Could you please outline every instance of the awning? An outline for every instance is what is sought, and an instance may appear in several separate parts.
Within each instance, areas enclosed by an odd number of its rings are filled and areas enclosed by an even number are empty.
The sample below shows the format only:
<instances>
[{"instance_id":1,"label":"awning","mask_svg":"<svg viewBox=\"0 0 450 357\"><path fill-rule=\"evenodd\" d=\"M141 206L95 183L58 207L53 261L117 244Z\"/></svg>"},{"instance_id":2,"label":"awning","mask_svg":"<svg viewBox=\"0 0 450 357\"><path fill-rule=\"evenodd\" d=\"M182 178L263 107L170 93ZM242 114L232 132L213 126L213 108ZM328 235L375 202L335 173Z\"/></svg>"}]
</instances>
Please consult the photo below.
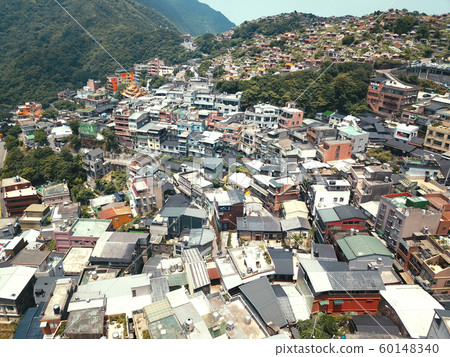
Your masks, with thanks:
<instances>
[{"instance_id":1,"label":"awning","mask_svg":"<svg viewBox=\"0 0 450 357\"><path fill-rule=\"evenodd\" d=\"M327 300L323 301L320 301L319 304L321 306L325 305L329 305L329 301Z\"/></svg>"}]
</instances>

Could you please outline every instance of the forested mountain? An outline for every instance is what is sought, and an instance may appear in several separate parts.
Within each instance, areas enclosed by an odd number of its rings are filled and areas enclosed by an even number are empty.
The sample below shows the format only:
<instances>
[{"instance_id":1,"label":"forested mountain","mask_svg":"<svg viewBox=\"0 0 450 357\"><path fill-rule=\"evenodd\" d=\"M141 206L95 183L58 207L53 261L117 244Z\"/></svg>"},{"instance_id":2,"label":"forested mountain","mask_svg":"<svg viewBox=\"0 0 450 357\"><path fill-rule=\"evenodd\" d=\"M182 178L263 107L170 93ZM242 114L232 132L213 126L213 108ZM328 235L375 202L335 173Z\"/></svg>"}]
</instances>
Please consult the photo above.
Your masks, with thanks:
<instances>
[{"instance_id":1,"label":"forested mountain","mask_svg":"<svg viewBox=\"0 0 450 357\"><path fill-rule=\"evenodd\" d=\"M19 0L0 0L0 104L15 105L25 101L41 101L44 105L55 98L57 92L66 88L76 88L82 86L88 78L105 80L105 75L113 72L120 67L53 1ZM144 61L156 56L172 64L185 61L188 57L198 55L186 51L181 45L180 31L169 21L159 13L132 0L60 0L60 3L124 66L129 69L135 62Z\"/></svg>"},{"instance_id":2,"label":"forested mountain","mask_svg":"<svg viewBox=\"0 0 450 357\"><path fill-rule=\"evenodd\" d=\"M210 33L214 34L227 31L235 25L224 16L221 12L214 10L206 4L201 3L197 0L135 0L140 3L161 13L171 21L185 33L188 33L194 36Z\"/></svg>"}]
</instances>

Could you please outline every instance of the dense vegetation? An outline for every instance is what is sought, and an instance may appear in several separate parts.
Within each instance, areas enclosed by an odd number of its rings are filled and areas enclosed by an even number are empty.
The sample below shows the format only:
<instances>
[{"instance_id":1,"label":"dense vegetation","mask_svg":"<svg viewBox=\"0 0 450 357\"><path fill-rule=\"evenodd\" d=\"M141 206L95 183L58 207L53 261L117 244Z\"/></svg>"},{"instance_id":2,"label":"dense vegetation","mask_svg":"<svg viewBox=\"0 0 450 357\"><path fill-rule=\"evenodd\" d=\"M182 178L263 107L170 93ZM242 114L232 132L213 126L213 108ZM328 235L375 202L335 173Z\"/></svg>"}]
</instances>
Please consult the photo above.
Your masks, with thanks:
<instances>
[{"instance_id":1,"label":"dense vegetation","mask_svg":"<svg viewBox=\"0 0 450 357\"><path fill-rule=\"evenodd\" d=\"M218 11L213 10L211 7L196 0L136 0L136 1L157 11L167 18L185 33L189 33L193 36L198 36L206 33L210 33L214 34L224 32L235 26L232 22L227 19L223 14Z\"/></svg>"},{"instance_id":2,"label":"dense vegetation","mask_svg":"<svg viewBox=\"0 0 450 357\"><path fill-rule=\"evenodd\" d=\"M348 324L349 317L345 315L338 316L334 316L326 314L320 314L315 317L308 320L302 321L297 321L297 327L299 330L301 340L302 339L309 339L313 338L318 339L330 339L335 336L343 336L344 333L348 331L347 322Z\"/></svg>"},{"instance_id":3,"label":"dense vegetation","mask_svg":"<svg viewBox=\"0 0 450 357\"><path fill-rule=\"evenodd\" d=\"M48 181L53 182L63 182L64 179L68 183L69 187L73 187L80 179L83 183L86 179L85 171L82 168L80 156L73 156L69 150L64 149L57 153L53 151L50 147L44 147L30 150L24 153L21 147L15 146L9 150L2 171L2 178L12 177L18 175L30 181L35 186L44 184Z\"/></svg>"},{"instance_id":4,"label":"dense vegetation","mask_svg":"<svg viewBox=\"0 0 450 357\"><path fill-rule=\"evenodd\" d=\"M287 102L291 102L300 97L296 103L298 107L305 111L305 115L311 117L316 113L328 110L337 110L342 113L347 113L357 115L368 110L365 100L372 71L371 65L363 63L355 63L349 62L332 65L324 74L323 72L330 64L325 62L322 71L309 70L283 75L266 75L245 81L225 81L217 82L216 90L232 93L243 91L242 104L243 110L260 102L267 103L277 106L284 106Z\"/></svg>"},{"instance_id":5,"label":"dense vegetation","mask_svg":"<svg viewBox=\"0 0 450 357\"><path fill-rule=\"evenodd\" d=\"M0 104L15 105L27 101L39 101L45 105L56 99L57 92L69 88L74 89L81 86L90 78L105 80L105 75L112 73L120 67L53 1L39 1L18 0L14 1L0 0L0 54ZM94 2L86 0L64 0L60 3L126 68L130 68L134 63L148 60L154 57L159 57L172 64L185 62L190 56L198 56L198 53L190 53L181 46L181 34L175 26L160 14L132 0L98 0Z\"/></svg>"}]
</instances>

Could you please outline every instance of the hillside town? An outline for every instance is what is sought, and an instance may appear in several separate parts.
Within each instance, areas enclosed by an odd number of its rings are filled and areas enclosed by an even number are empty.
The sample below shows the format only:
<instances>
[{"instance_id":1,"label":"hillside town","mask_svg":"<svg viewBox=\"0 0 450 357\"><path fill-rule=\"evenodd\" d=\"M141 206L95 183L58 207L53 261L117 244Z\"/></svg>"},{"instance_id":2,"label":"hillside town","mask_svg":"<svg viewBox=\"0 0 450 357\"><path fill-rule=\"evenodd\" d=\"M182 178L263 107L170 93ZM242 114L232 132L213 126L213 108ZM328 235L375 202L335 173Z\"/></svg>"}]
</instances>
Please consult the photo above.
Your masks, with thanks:
<instances>
[{"instance_id":1,"label":"hillside town","mask_svg":"<svg viewBox=\"0 0 450 357\"><path fill-rule=\"evenodd\" d=\"M363 17L327 18L301 25L303 30L253 36L251 45L245 42L222 53L174 67L155 57L100 79L89 79L83 88L62 90L48 109L33 101L18 106L10 119L2 123L0 149L1 184L0 253L0 338L29 339L373 339L450 339L450 58L448 50L450 16L422 16L416 25L400 36L381 27L405 14L391 10L375 25L376 13ZM279 106L265 100L247 107L248 93L218 91L217 82L241 82L269 74L280 75L318 69L329 63L387 64L374 68L365 89L364 110L343 112L332 106L312 114L292 99ZM241 26L213 38L219 43L233 38ZM186 49L201 47L190 35L182 36ZM290 19L294 14L259 20L267 22ZM427 37L419 35L429 22Z\"/></svg>"}]
</instances>

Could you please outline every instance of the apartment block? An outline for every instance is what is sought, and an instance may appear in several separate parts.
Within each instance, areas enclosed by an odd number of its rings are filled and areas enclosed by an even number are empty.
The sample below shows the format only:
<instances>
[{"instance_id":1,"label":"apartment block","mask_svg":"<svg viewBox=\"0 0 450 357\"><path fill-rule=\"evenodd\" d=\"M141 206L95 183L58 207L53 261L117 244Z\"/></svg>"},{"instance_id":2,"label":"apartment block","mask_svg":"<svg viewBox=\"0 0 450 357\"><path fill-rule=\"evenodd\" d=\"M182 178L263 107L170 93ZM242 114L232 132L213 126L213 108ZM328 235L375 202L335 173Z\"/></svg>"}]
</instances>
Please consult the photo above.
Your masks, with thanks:
<instances>
[{"instance_id":1,"label":"apartment block","mask_svg":"<svg viewBox=\"0 0 450 357\"><path fill-rule=\"evenodd\" d=\"M443 122L438 126L434 126L432 125L427 127L427 130L424 145L425 148L436 152L442 153L450 150L450 122Z\"/></svg>"}]
</instances>

